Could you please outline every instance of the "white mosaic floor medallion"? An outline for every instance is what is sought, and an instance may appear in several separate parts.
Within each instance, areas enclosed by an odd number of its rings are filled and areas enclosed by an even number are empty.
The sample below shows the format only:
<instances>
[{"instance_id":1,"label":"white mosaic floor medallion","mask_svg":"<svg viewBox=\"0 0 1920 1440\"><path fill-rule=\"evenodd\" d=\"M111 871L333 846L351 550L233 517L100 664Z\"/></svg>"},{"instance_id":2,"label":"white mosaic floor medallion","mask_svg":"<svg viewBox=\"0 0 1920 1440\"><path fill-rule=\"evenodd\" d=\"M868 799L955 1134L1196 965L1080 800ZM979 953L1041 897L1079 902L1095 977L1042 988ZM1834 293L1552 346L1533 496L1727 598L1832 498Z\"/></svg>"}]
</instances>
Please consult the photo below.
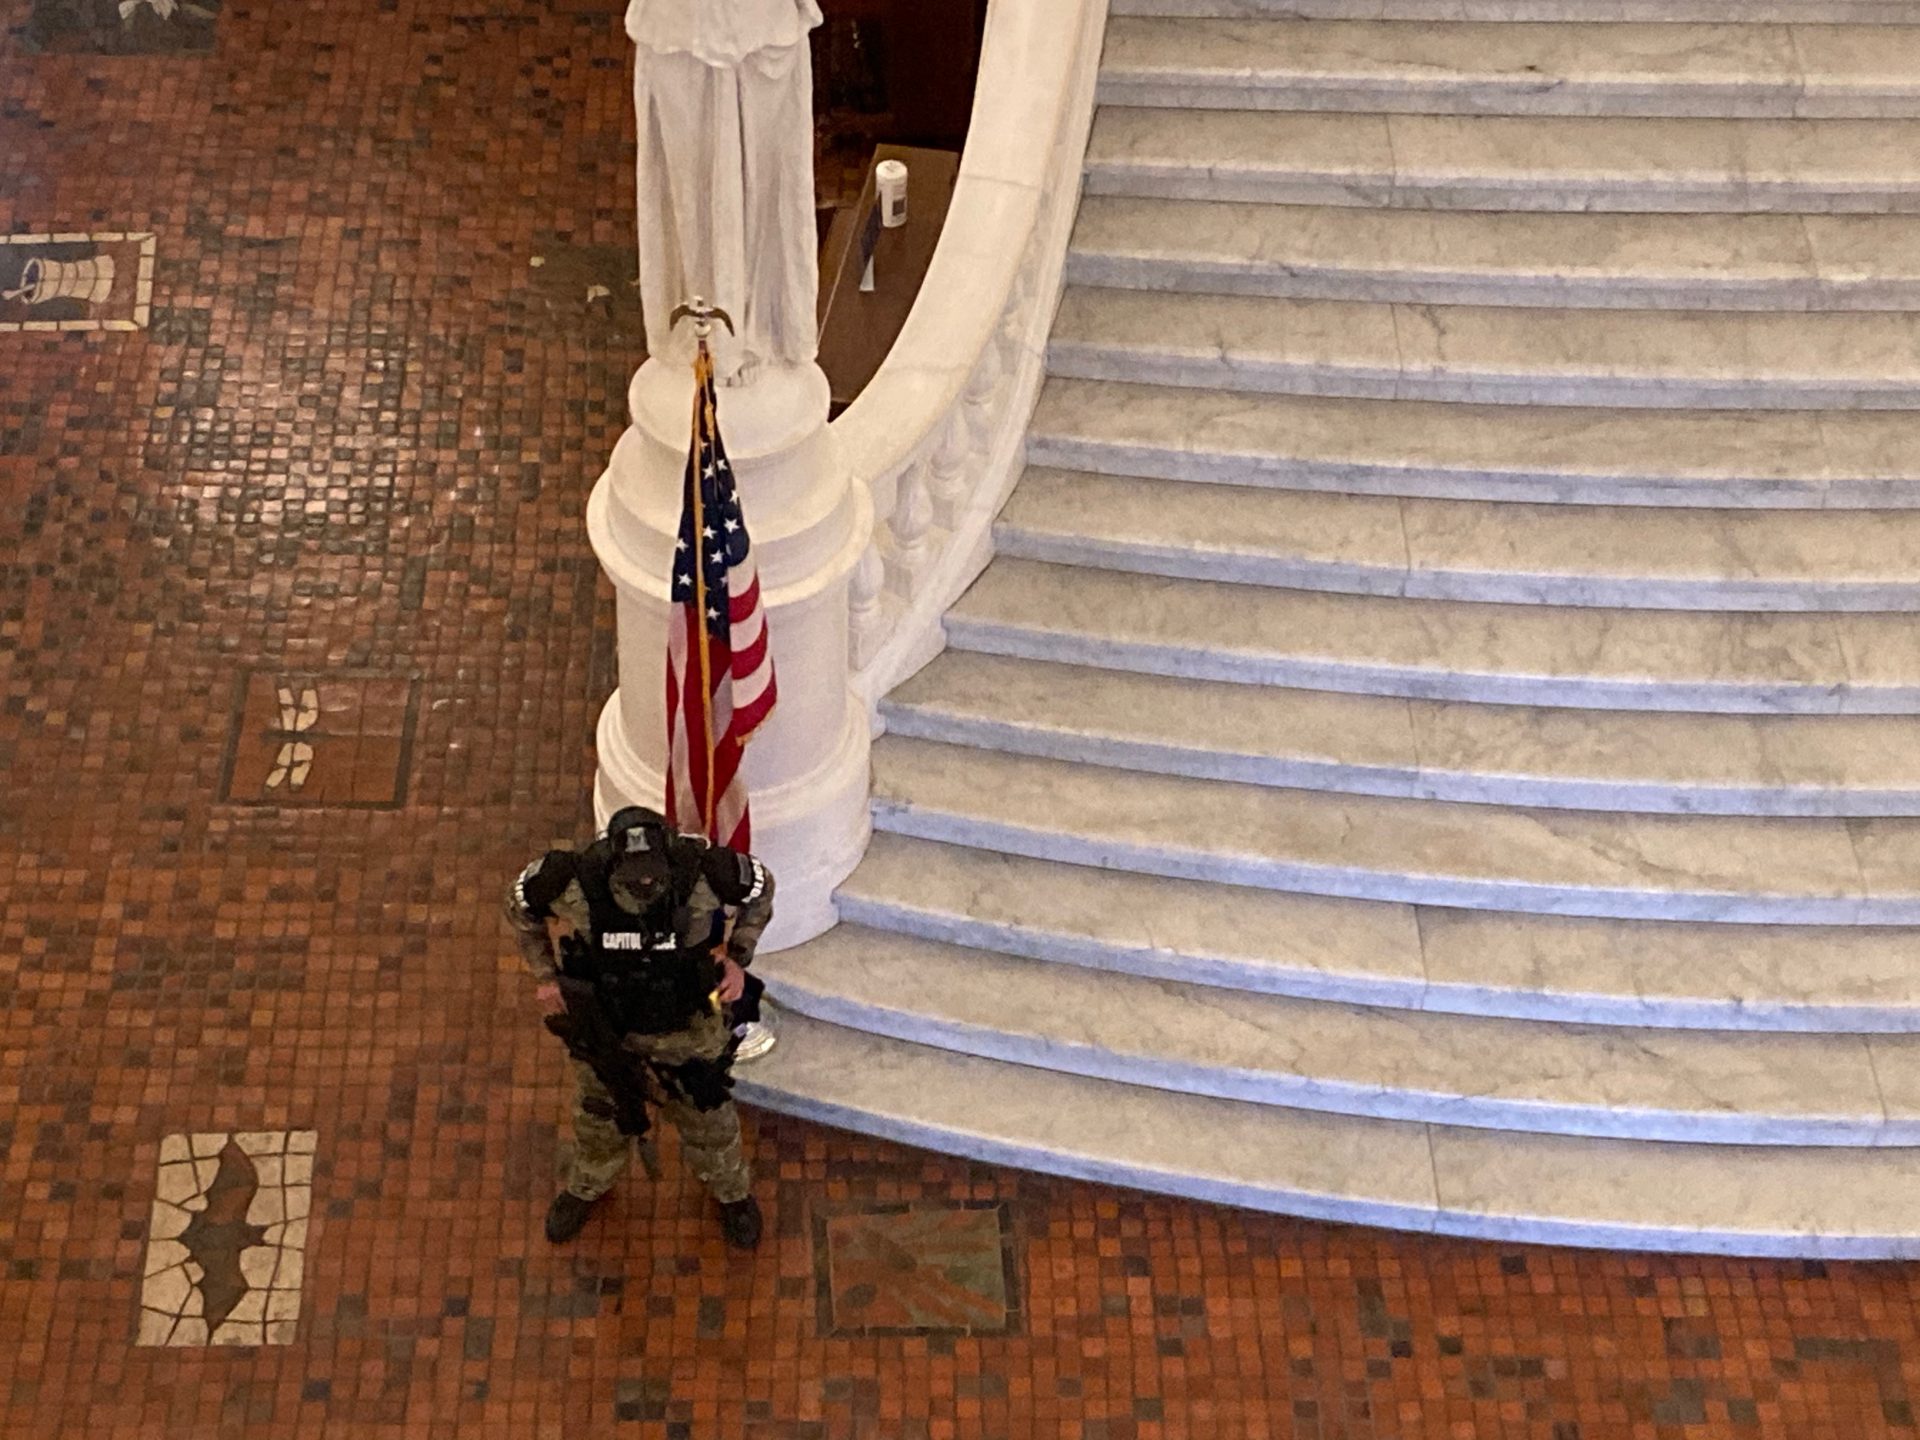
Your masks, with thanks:
<instances>
[{"instance_id":1,"label":"white mosaic floor medallion","mask_svg":"<svg viewBox=\"0 0 1920 1440\"><path fill-rule=\"evenodd\" d=\"M131 331L147 329L151 317L156 238L151 232L107 231L99 232L53 232L0 235L0 332L45 331Z\"/></svg>"},{"instance_id":2,"label":"white mosaic floor medallion","mask_svg":"<svg viewBox=\"0 0 1920 1440\"><path fill-rule=\"evenodd\" d=\"M291 1343L297 1322L303 1273L316 1131L176 1133L162 1140L144 1271L138 1345L258 1345Z\"/></svg>"}]
</instances>

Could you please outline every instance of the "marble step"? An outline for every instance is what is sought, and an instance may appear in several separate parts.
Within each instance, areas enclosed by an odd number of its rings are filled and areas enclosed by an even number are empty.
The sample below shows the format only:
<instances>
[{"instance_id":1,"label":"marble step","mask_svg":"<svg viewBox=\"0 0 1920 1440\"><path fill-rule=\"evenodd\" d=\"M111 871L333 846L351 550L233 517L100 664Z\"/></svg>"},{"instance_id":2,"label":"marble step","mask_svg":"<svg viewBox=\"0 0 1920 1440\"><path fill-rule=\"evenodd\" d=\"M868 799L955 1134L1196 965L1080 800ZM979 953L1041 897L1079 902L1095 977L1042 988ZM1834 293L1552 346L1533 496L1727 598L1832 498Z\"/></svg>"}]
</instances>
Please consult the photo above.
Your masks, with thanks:
<instances>
[{"instance_id":1,"label":"marble step","mask_svg":"<svg viewBox=\"0 0 1920 1440\"><path fill-rule=\"evenodd\" d=\"M1056 378L1048 379L1029 429L1027 457L1032 464L1147 477L1354 494L1599 505L1815 509L1920 508L1920 413L1891 411L1806 412L1642 410L1501 406L1289 396Z\"/></svg>"},{"instance_id":2,"label":"marble step","mask_svg":"<svg viewBox=\"0 0 1920 1440\"><path fill-rule=\"evenodd\" d=\"M1598 23L1518 24L1463 21L1428 25L1350 20L1114 16L1108 25L1097 94L1103 104L1238 110L1341 111L1376 113L1768 118L1807 117L1911 118L1920 115L1920 27Z\"/></svg>"},{"instance_id":3,"label":"marble step","mask_svg":"<svg viewBox=\"0 0 1920 1440\"><path fill-rule=\"evenodd\" d=\"M1171 1091L1315 1111L1523 1132L1722 1144L1864 1146L1920 1143L1920 1037L1749 1033L1572 1025L1352 1006L1094 971L844 924L802 948L767 958L762 973L783 1007L828 1023L979 1057Z\"/></svg>"},{"instance_id":4,"label":"marble step","mask_svg":"<svg viewBox=\"0 0 1920 1440\"><path fill-rule=\"evenodd\" d=\"M1599 214L1440 212L1347 206L1292 206L1088 195L1080 207L1065 271L1069 283L1103 287L1386 303L1707 310L1920 310L1920 252L1913 220L1899 216Z\"/></svg>"},{"instance_id":5,"label":"marble step","mask_svg":"<svg viewBox=\"0 0 1920 1440\"><path fill-rule=\"evenodd\" d=\"M1048 373L1062 377L1266 393L1455 403L1677 409L1920 410L1920 313L1748 313L1403 305L1071 287L1063 295L1048 345Z\"/></svg>"},{"instance_id":6,"label":"marble step","mask_svg":"<svg viewBox=\"0 0 1920 1440\"><path fill-rule=\"evenodd\" d=\"M1607 609L1357 596L1150 576L1005 558L994 561L945 617L949 643L966 650L1186 678L1437 700L1624 710L1802 714L1908 715L1920 713L1920 628L1902 614L1819 615Z\"/></svg>"},{"instance_id":7,"label":"marble step","mask_svg":"<svg viewBox=\"0 0 1920 1440\"><path fill-rule=\"evenodd\" d=\"M1348 898L1549 915L1807 925L1909 925L1920 922L1920 824L1902 819L1850 820L1620 814L1344 795L1148 774L888 736L873 746L873 825L888 833L1045 859L1225 884Z\"/></svg>"},{"instance_id":8,"label":"marble step","mask_svg":"<svg viewBox=\"0 0 1920 1440\"><path fill-rule=\"evenodd\" d=\"M1111 0L1110 13L1115 16L1170 16L1225 18L1527 22L1839 23L1853 25L1920 25L1920 0Z\"/></svg>"},{"instance_id":9,"label":"marble step","mask_svg":"<svg viewBox=\"0 0 1920 1440\"><path fill-rule=\"evenodd\" d=\"M1906 716L1766 716L1476 705L1182 679L949 650L893 692L880 707L890 734L1050 759L1279 788L1476 803L1646 813L1822 817L1920 817L1920 727Z\"/></svg>"},{"instance_id":10,"label":"marble step","mask_svg":"<svg viewBox=\"0 0 1920 1440\"><path fill-rule=\"evenodd\" d=\"M1920 1257L1920 1155L1909 1149L1735 1147L1532 1135L1318 1114L1095 1080L931 1049L786 1014L779 1048L738 1071L738 1095L747 1104L979 1161L1315 1219L1504 1241L1721 1254L1869 1259Z\"/></svg>"},{"instance_id":11,"label":"marble step","mask_svg":"<svg viewBox=\"0 0 1920 1440\"><path fill-rule=\"evenodd\" d=\"M1087 151L1085 189L1091 194L1315 205L1336 204L1439 210L1912 214L1920 211L1920 120L1872 120L1449 116L1223 111L1104 106L1096 114Z\"/></svg>"},{"instance_id":12,"label":"marble step","mask_svg":"<svg viewBox=\"0 0 1920 1440\"><path fill-rule=\"evenodd\" d=\"M1896 927L1755 925L1552 916L1420 906L1237 887L1038 859L881 833L835 897L843 922L947 943L1118 973L1242 991L1438 1013L1642 1027L1875 1034L1920 1033L1920 968L1912 964L1916 932Z\"/></svg>"},{"instance_id":13,"label":"marble step","mask_svg":"<svg viewBox=\"0 0 1920 1440\"><path fill-rule=\"evenodd\" d=\"M995 524L995 553L1011 557L1145 574L1355 594L1592 607L1761 611L1920 611L1920 512L1686 510L1415 499L1214 485L1033 467L1028 469Z\"/></svg>"}]
</instances>

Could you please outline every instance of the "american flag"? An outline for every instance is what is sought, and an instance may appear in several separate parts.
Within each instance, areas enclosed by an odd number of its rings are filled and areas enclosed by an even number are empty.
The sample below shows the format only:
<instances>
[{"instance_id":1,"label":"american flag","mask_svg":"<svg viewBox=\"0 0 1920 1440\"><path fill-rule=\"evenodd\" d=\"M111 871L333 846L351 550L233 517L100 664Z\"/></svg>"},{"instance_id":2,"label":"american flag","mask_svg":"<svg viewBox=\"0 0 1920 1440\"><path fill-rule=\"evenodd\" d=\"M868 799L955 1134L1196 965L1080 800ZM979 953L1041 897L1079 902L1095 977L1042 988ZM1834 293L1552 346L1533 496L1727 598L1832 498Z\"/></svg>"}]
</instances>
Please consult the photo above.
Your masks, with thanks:
<instances>
[{"instance_id":1,"label":"american flag","mask_svg":"<svg viewBox=\"0 0 1920 1440\"><path fill-rule=\"evenodd\" d=\"M757 570L731 472L717 426L715 387L710 356L702 343L697 361L692 441L683 483L683 502L673 570L666 685L668 748L665 815L672 824L744 851L750 849L751 833L747 791L739 770L745 742L765 720L776 702L776 685Z\"/></svg>"}]
</instances>

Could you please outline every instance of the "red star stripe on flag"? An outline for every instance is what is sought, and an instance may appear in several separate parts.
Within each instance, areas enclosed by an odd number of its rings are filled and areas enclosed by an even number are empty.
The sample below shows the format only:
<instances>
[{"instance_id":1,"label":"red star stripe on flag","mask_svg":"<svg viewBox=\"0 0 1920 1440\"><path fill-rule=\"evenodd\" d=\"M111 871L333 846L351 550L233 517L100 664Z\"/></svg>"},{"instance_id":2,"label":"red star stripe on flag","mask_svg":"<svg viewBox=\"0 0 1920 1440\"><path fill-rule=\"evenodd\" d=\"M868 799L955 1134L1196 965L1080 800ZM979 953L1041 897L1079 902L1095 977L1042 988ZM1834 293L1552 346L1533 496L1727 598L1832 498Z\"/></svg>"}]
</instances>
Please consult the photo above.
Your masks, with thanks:
<instances>
[{"instance_id":1,"label":"red star stripe on flag","mask_svg":"<svg viewBox=\"0 0 1920 1440\"><path fill-rule=\"evenodd\" d=\"M693 433L683 484L683 502L673 570L668 639L666 816L675 825L744 852L752 845L748 797L740 769L745 743L769 715L778 696L758 573L734 481L718 429L716 391L710 358L703 344L697 361Z\"/></svg>"}]
</instances>

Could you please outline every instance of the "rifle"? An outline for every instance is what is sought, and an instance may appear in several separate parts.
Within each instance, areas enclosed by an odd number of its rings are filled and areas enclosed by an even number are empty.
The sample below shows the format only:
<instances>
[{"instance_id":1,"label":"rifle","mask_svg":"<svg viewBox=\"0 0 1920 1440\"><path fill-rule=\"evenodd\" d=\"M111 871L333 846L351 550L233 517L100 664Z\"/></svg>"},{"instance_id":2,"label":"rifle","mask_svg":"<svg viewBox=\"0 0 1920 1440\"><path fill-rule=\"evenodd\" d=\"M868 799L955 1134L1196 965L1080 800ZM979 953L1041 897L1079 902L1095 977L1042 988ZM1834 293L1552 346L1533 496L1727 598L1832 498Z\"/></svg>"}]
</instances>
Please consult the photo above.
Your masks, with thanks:
<instances>
[{"instance_id":1,"label":"rifle","mask_svg":"<svg viewBox=\"0 0 1920 1440\"><path fill-rule=\"evenodd\" d=\"M649 1136L648 1087L645 1060L624 1048L621 1030L606 1009L597 987L591 982L561 973L556 978L565 1011L545 1018L546 1027L565 1044L570 1054L588 1066L609 1096L611 1103L590 1099L582 1103L588 1113L613 1120L620 1132L637 1140L649 1178L659 1178L658 1159Z\"/></svg>"}]
</instances>

